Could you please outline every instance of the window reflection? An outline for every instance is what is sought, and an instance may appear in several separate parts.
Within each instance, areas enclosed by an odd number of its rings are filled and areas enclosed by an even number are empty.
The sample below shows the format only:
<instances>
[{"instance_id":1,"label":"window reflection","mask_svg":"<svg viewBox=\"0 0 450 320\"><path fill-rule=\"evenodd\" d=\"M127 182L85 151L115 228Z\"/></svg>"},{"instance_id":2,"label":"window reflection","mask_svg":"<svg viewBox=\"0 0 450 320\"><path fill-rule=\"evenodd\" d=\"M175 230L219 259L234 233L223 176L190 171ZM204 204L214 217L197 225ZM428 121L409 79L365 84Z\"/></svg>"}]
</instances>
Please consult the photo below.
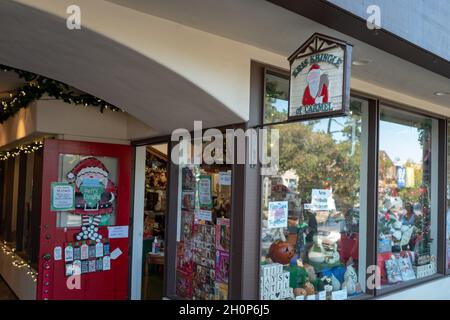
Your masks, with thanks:
<instances>
[{"instance_id":1,"label":"window reflection","mask_svg":"<svg viewBox=\"0 0 450 320\"><path fill-rule=\"evenodd\" d=\"M378 265L381 271L381 284L386 286L429 276L436 272L436 264L435 259L436 249L433 245L432 222L435 218L432 213L431 194L433 128L437 125L432 119L399 111L382 106L380 112L379 149L378 219L378 243L377 247Z\"/></svg>"},{"instance_id":2,"label":"window reflection","mask_svg":"<svg viewBox=\"0 0 450 320\"><path fill-rule=\"evenodd\" d=\"M365 257L360 257L359 242L362 227L360 222L366 218L360 219L361 185L361 173L365 168L361 153L367 146L363 134L367 129L367 102L352 98L350 116L334 118L270 126L270 130L279 130L279 147L280 159L278 174L263 177L262 194L261 283L260 293L262 299L321 299L342 299L361 294L365 289L360 280L360 269L364 270Z\"/></svg>"}]
</instances>

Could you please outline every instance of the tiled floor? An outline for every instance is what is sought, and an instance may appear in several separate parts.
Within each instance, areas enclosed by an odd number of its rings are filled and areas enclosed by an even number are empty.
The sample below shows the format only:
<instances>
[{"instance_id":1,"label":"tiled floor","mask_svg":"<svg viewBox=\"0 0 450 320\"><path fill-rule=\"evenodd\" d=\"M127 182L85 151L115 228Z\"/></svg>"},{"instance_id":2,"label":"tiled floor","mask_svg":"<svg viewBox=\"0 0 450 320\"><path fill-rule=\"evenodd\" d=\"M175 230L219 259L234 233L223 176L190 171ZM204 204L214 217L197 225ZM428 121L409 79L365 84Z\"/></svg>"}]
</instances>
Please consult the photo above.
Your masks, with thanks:
<instances>
[{"instance_id":1,"label":"tiled floor","mask_svg":"<svg viewBox=\"0 0 450 320\"><path fill-rule=\"evenodd\" d=\"M1 277L0 278L0 300L16 300L17 298L14 294L9 288Z\"/></svg>"}]
</instances>

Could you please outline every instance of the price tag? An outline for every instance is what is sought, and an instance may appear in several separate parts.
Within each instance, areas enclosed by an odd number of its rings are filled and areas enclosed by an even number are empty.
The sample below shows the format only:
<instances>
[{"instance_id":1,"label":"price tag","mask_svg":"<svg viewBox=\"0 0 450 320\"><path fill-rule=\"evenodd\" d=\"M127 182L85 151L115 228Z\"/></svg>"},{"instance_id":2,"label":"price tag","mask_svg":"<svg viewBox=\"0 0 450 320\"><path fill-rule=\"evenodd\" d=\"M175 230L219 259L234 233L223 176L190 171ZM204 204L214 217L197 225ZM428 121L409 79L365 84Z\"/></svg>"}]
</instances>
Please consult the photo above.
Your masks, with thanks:
<instances>
[{"instance_id":1,"label":"price tag","mask_svg":"<svg viewBox=\"0 0 450 320\"><path fill-rule=\"evenodd\" d=\"M343 290L341 290L332 292L332 300L347 300L348 296L347 295L347 290L345 289Z\"/></svg>"},{"instance_id":2,"label":"price tag","mask_svg":"<svg viewBox=\"0 0 450 320\"><path fill-rule=\"evenodd\" d=\"M99 242L96 244L95 251L96 251L95 256L98 258L103 256L103 243Z\"/></svg>"},{"instance_id":3,"label":"price tag","mask_svg":"<svg viewBox=\"0 0 450 320\"><path fill-rule=\"evenodd\" d=\"M58 246L54 248L54 260L57 261L62 260L62 247Z\"/></svg>"},{"instance_id":4,"label":"price tag","mask_svg":"<svg viewBox=\"0 0 450 320\"><path fill-rule=\"evenodd\" d=\"M110 259L114 260L118 258L122 253L121 249L120 248L116 248L116 249L112 251L110 255Z\"/></svg>"},{"instance_id":5,"label":"price tag","mask_svg":"<svg viewBox=\"0 0 450 320\"><path fill-rule=\"evenodd\" d=\"M65 249L64 253L65 257L65 262L69 262L73 261L73 247L69 244Z\"/></svg>"},{"instance_id":6,"label":"price tag","mask_svg":"<svg viewBox=\"0 0 450 320\"><path fill-rule=\"evenodd\" d=\"M103 259L103 270L106 271L111 269L111 264L110 257L108 256L104 256Z\"/></svg>"}]
</instances>

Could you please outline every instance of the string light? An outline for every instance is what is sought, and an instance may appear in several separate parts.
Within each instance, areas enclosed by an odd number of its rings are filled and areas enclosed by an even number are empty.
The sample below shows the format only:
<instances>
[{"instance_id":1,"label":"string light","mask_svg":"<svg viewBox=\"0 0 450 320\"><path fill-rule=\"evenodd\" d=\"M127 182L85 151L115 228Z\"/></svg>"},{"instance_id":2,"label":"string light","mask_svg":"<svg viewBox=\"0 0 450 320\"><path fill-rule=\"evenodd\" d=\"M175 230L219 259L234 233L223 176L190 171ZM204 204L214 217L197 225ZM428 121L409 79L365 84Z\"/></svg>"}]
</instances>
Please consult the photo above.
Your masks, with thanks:
<instances>
[{"instance_id":1,"label":"string light","mask_svg":"<svg viewBox=\"0 0 450 320\"><path fill-rule=\"evenodd\" d=\"M18 269L22 269L26 268L27 270L26 274L36 283L37 279L38 273L25 261L19 256L14 252L16 252L15 248L11 248L8 246L6 241L4 241L0 246L0 250L2 251L4 255L9 257L11 261L11 265L15 268Z\"/></svg>"},{"instance_id":2,"label":"string light","mask_svg":"<svg viewBox=\"0 0 450 320\"><path fill-rule=\"evenodd\" d=\"M5 161L11 158L14 158L19 156L22 154L29 154L33 153L42 148L44 143L43 140L39 140L29 144L21 145L11 150L4 152L0 152L0 161Z\"/></svg>"},{"instance_id":3,"label":"string light","mask_svg":"<svg viewBox=\"0 0 450 320\"><path fill-rule=\"evenodd\" d=\"M3 65L0 65L4 72L13 72L26 81L21 87L14 90L9 93L9 98L0 98L0 123L2 123L17 113L20 109L25 108L33 101L40 100L44 95L71 104L80 105L85 107L92 106L99 107L102 114L105 109L113 111L123 111L121 108L115 107L103 100L88 94L78 94L74 92L72 88L65 84L33 73L17 69Z\"/></svg>"}]
</instances>

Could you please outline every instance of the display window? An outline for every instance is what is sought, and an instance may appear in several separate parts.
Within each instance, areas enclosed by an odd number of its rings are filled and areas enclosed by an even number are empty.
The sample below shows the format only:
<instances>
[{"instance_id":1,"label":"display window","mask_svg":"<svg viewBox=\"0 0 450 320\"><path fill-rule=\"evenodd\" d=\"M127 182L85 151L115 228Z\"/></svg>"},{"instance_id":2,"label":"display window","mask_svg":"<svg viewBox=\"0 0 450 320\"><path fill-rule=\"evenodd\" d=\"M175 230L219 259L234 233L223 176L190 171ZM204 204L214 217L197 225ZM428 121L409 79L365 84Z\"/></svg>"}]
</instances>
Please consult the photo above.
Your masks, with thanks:
<instances>
[{"instance_id":1,"label":"display window","mask_svg":"<svg viewBox=\"0 0 450 320\"><path fill-rule=\"evenodd\" d=\"M437 272L437 263L436 259L437 249L437 228L436 224L437 220L436 188L437 152L437 120L387 107L380 106L378 170L377 264L381 273L381 284L382 288L431 276Z\"/></svg>"},{"instance_id":2,"label":"display window","mask_svg":"<svg viewBox=\"0 0 450 320\"><path fill-rule=\"evenodd\" d=\"M232 192L232 166L216 164L185 164L179 164L178 220L177 237L176 276L176 293L180 298L199 300L223 300L228 299L230 262L231 226L230 222L231 218Z\"/></svg>"},{"instance_id":3,"label":"display window","mask_svg":"<svg viewBox=\"0 0 450 320\"><path fill-rule=\"evenodd\" d=\"M368 104L366 101L352 98L350 116L308 121L270 125L267 130L279 130L279 169L274 175L262 176L260 296L263 300L284 299L307 300L342 300L365 294L365 242L364 237L367 219L366 204L366 192L360 187L365 185L367 165L366 157L367 147ZM266 110L275 110L273 104L280 104L279 99L266 96ZM278 97L282 88L275 85L265 95L273 93Z\"/></svg>"}]
</instances>

